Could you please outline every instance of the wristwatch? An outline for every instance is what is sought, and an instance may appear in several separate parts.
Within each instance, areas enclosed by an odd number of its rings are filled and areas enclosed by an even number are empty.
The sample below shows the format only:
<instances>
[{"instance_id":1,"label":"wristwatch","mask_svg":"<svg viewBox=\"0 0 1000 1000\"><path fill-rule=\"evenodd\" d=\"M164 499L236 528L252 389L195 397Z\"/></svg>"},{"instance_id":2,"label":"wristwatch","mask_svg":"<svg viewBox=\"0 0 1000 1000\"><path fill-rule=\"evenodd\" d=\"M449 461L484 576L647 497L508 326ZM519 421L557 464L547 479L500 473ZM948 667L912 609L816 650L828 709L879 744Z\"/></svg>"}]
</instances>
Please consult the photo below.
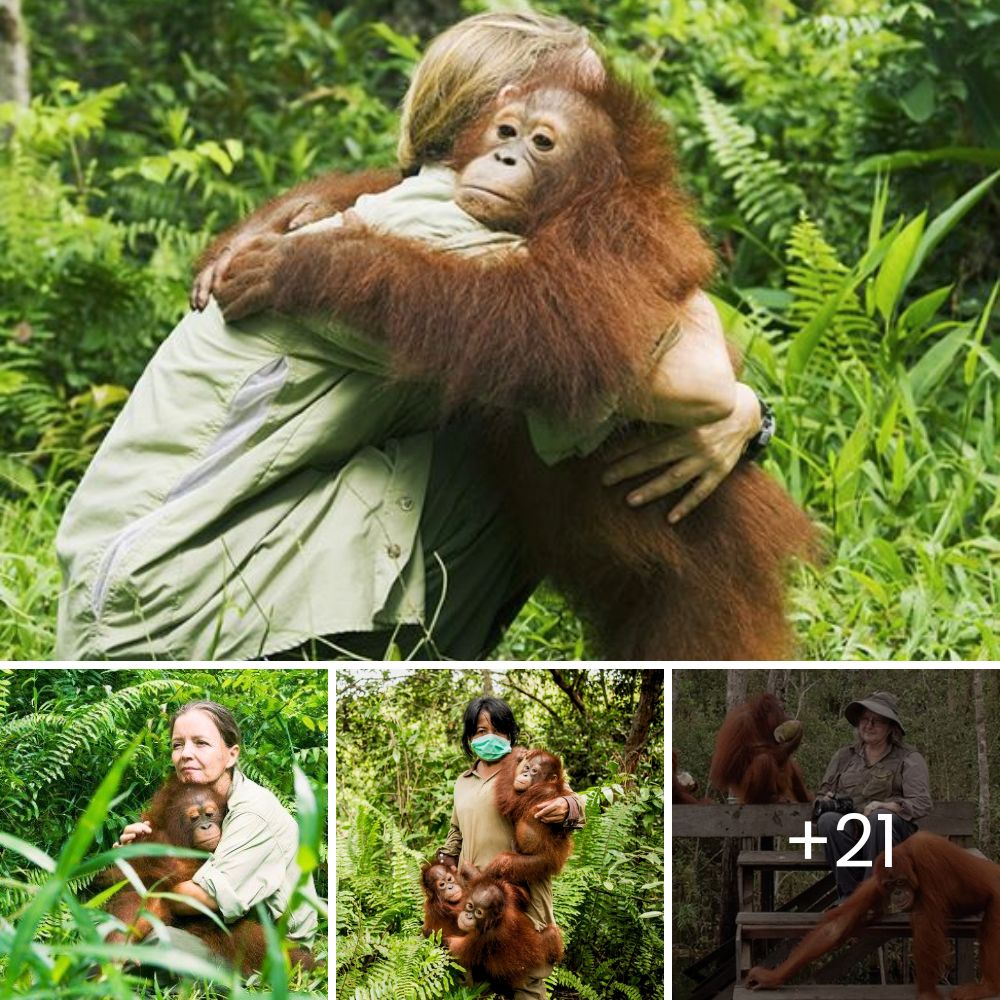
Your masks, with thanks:
<instances>
[{"instance_id":1,"label":"wristwatch","mask_svg":"<svg viewBox=\"0 0 1000 1000\"><path fill-rule=\"evenodd\" d=\"M776 432L776 421L773 409L762 399L758 395L761 419L761 427L757 434L749 440L744 452L744 457L750 460L756 460L763 452Z\"/></svg>"}]
</instances>

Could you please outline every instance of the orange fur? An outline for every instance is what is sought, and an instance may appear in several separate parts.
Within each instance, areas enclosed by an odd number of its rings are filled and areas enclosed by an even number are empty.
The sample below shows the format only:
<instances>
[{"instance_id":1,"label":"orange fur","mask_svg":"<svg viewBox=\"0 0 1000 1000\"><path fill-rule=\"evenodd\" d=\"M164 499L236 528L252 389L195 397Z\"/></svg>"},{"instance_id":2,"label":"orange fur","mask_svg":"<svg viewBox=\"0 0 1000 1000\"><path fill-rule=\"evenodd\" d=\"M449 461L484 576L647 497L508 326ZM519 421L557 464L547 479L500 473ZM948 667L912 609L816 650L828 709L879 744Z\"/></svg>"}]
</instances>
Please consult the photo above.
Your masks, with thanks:
<instances>
[{"instance_id":1,"label":"orange fur","mask_svg":"<svg viewBox=\"0 0 1000 1000\"><path fill-rule=\"evenodd\" d=\"M534 819L534 810L542 803L567 793L560 759L546 750L530 750L520 761L513 752L504 761L494 780L494 800L497 810L514 824L516 850L500 852L489 864L487 872L510 881L528 884L548 879L561 871L572 849L572 839L569 829ZM543 767L540 775L526 790L518 792L513 782L522 760L537 762Z\"/></svg>"},{"instance_id":2,"label":"orange fur","mask_svg":"<svg viewBox=\"0 0 1000 1000\"><path fill-rule=\"evenodd\" d=\"M556 192L525 221L528 253L509 253L486 260L445 254L420 243L363 229L308 234L275 242L244 284L266 274L266 304L290 314L334 314L386 339L399 377L433 380L442 389L446 407L470 406L486 413L492 455L534 571L552 578L595 630L599 654L622 659L776 659L791 655L795 646L784 612L786 573L791 558L815 558L817 537L810 521L779 486L752 463L740 464L707 501L675 527L664 520L677 495L635 511L623 502L629 485L610 490L600 483L610 444L585 459L569 459L549 469L535 456L519 414L529 407L583 422L601 401L626 397L648 378L656 345L679 317L681 303L710 280L715 262L693 219L690 202L680 190L665 128L647 101L621 82L611 80L587 95L591 117L605 116L601 131L585 120L576 123L589 137L585 159L557 177ZM477 125L457 141L454 162L458 168L479 150L483 125ZM601 140L609 121L614 143Z\"/></svg>"},{"instance_id":3,"label":"orange fur","mask_svg":"<svg viewBox=\"0 0 1000 1000\"><path fill-rule=\"evenodd\" d=\"M801 727L793 737L782 743L776 741L773 735L775 728L790 720L777 698L769 693L762 693L728 713L718 733L710 771L710 782L723 793L732 791L741 803L809 802L811 797L805 786L802 770L792 755L801 742L803 733Z\"/></svg>"},{"instance_id":4,"label":"orange fur","mask_svg":"<svg viewBox=\"0 0 1000 1000\"><path fill-rule=\"evenodd\" d=\"M885 908L895 883L903 882L913 895L911 918L913 928L918 1000L940 1000L937 984L944 973L949 950L946 934L948 919L984 913L979 935L981 975L980 982L958 987L951 992L952 1000L984 1000L1000 993L1000 865L974 855L936 835L920 831L892 849L893 867L886 869L884 853L876 859L873 876L863 882L847 901L826 914L820 924L798 944L789 957L774 970L756 967L749 971L746 984L752 988L774 988L786 982L796 971L834 949Z\"/></svg>"},{"instance_id":5,"label":"orange fur","mask_svg":"<svg viewBox=\"0 0 1000 1000\"><path fill-rule=\"evenodd\" d=\"M475 928L465 935L449 939L449 948L457 960L468 969L479 969L486 973L493 988L505 995L510 995L512 990L524 984L532 971L548 963L554 964L561 959L563 952L562 936L558 927L552 923L539 933L525 911L529 899L524 889L484 874L466 889L467 907L473 907L483 914Z\"/></svg>"}]
</instances>

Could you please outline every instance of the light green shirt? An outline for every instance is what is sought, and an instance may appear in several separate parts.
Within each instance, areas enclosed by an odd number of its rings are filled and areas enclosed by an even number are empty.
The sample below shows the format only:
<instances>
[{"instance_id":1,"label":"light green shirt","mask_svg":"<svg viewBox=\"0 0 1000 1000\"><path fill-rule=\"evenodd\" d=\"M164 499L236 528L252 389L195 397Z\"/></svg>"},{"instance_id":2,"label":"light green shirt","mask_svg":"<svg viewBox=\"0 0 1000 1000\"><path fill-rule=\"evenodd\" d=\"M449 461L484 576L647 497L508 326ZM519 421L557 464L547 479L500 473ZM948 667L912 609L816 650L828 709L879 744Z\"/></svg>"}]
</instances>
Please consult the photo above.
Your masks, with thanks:
<instances>
[{"instance_id":1,"label":"light green shirt","mask_svg":"<svg viewBox=\"0 0 1000 1000\"><path fill-rule=\"evenodd\" d=\"M386 378L390 363L383 345L340 324L306 324L268 313L228 326L213 299L203 312L189 312L159 348L90 465L66 511L55 541L65 583L58 606L57 659L245 659L281 653L314 637L425 622L425 560L420 527L438 417L437 397L430 386L400 384ZM431 167L380 194L363 196L354 208L370 226L428 241L446 251L472 253L519 246L519 237L487 230L452 201L454 173L445 167ZM567 441L557 433L548 460L566 453ZM592 428L583 433L592 447Z\"/></svg>"},{"instance_id":2,"label":"light green shirt","mask_svg":"<svg viewBox=\"0 0 1000 1000\"><path fill-rule=\"evenodd\" d=\"M285 913L301 872L296 862L298 847L298 828L293 818L271 792L247 778L236 768L227 804L227 813L222 825L222 836L212 856L194 875L192 881L214 897L224 921L231 922L249 914L257 903L263 903L276 921ZM303 901L291 914L288 926L288 937L308 945L314 939L318 924L317 912ZM304 892L315 899L315 889L310 876Z\"/></svg>"},{"instance_id":3,"label":"light green shirt","mask_svg":"<svg viewBox=\"0 0 1000 1000\"><path fill-rule=\"evenodd\" d=\"M459 857L459 863L468 862L482 870L500 853L510 850L514 837L514 825L495 808L495 780L499 770L485 778L471 768L457 778L454 790L454 802L449 833L442 849L447 854ZM539 931L555 921L553 908L552 877L528 884L529 902L526 912ZM581 817L585 815L585 800L580 796L576 796L580 806Z\"/></svg>"}]
</instances>

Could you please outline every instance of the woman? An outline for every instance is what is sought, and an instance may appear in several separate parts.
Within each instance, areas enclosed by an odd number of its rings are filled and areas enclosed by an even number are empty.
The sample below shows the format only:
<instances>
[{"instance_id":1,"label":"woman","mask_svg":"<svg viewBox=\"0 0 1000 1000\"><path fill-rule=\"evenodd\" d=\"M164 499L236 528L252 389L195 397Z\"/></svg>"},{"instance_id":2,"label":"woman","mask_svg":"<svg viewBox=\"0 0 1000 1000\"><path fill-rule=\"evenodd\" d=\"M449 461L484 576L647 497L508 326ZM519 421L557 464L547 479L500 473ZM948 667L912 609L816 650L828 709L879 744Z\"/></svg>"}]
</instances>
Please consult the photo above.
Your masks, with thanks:
<instances>
[{"instance_id":1,"label":"woman","mask_svg":"<svg viewBox=\"0 0 1000 1000\"><path fill-rule=\"evenodd\" d=\"M324 203L315 181L264 207L224 240L196 281L193 301L208 308L188 314L152 359L67 508L56 542L66 584L60 601L56 656L67 659L155 657L194 659L276 656L323 637L328 651L381 657L396 643L407 656L473 658L487 651L533 587L500 500L480 467L478 432L472 422L439 428L433 387L392 383L385 350L363 334L327 323L304 324L271 314L228 326L209 294L242 242L265 231L279 233L352 206L343 192ZM397 186L357 201L354 210L403 236L437 240L456 252L475 252L503 236L456 218L447 172L432 167L459 132L505 84L525 79L545 55L569 53L585 66L597 60L586 33L563 19L523 14L488 14L466 19L432 43L414 76L404 110L401 161L405 170L425 166ZM673 345L650 373L643 410L670 427L659 440L627 443L606 475L609 483L661 469L629 497L639 505L694 482L671 516L680 516L710 493L761 429L761 407L751 389L735 382L715 310L704 295L696 295ZM538 421L532 432L540 451L552 457L593 448L601 428L555 428Z\"/></svg>"},{"instance_id":2,"label":"woman","mask_svg":"<svg viewBox=\"0 0 1000 1000\"><path fill-rule=\"evenodd\" d=\"M227 800L227 813L222 824L222 835L214 852L190 880L173 887L172 892L192 899L218 914L228 924L248 914L261 902L276 922L285 913L301 874L297 864L298 830L294 819L271 792L245 777L236 767L240 751L240 731L230 710L213 701L191 701L182 706L171 718L171 758L180 782L207 785ZM304 948L311 947L317 928L317 913L309 904L300 901L289 917L287 937ZM171 927L170 945L212 961L214 957L200 939L178 927ZM119 842L125 844L153 831L149 823L142 821L126 825ZM309 897L316 897L311 876L304 891ZM155 931L144 940L149 944L157 940ZM192 907L192 916L200 912Z\"/></svg>"},{"instance_id":3,"label":"woman","mask_svg":"<svg viewBox=\"0 0 1000 1000\"><path fill-rule=\"evenodd\" d=\"M512 823L497 812L494 803L494 778L503 760L517 743L520 731L509 706L501 699L487 696L474 699L466 707L463 720L462 748L466 756L476 762L456 780L450 831L437 856L438 862L459 865L467 862L482 870L499 853L509 850L513 835ZM574 829L584 826L583 800L575 795L560 795L542 804L535 813L536 819ZM551 878L529 885L530 900L527 913L539 931L554 922ZM546 1000L545 981L553 967L548 965L531 971L527 983L515 990L514 1000Z\"/></svg>"},{"instance_id":4,"label":"woman","mask_svg":"<svg viewBox=\"0 0 1000 1000\"><path fill-rule=\"evenodd\" d=\"M846 813L861 813L871 821L871 834L851 859L872 861L887 848L884 816L891 817L892 843L896 845L917 831L916 821L929 813L932 807L927 764L921 754L903 744L904 728L899 718L896 696L887 692L876 692L865 699L850 703L843 714L856 729L857 742L838 751L831 760L817 793L817 836L826 838L825 849L827 860L835 875L839 900L844 901L873 869L842 866L837 862L856 847L860 832L857 821L848 825L855 830L836 829L838 823Z\"/></svg>"}]
</instances>

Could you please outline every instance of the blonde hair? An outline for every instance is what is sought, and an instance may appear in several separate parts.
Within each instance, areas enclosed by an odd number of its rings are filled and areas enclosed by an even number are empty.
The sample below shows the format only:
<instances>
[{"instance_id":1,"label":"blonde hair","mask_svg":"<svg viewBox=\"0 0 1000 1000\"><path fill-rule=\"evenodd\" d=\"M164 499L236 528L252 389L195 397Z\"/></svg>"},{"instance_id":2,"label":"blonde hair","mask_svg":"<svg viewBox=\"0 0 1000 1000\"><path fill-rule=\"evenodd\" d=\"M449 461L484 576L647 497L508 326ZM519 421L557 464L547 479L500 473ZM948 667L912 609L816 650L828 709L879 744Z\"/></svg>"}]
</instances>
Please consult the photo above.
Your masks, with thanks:
<instances>
[{"instance_id":1,"label":"blonde hair","mask_svg":"<svg viewBox=\"0 0 1000 1000\"><path fill-rule=\"evenodd\" d=\"M589 32L563 17L527 12L482 13L465 19L433 39L416 69L402 103L398 160L403 172L411 172L424 162L442 159L451 149L456 135L470 122L475 119L505 85L522 82L548 54L578 52L584 64L591 55L595 66L600 64Z\"/></svg>"}]
</instances>

